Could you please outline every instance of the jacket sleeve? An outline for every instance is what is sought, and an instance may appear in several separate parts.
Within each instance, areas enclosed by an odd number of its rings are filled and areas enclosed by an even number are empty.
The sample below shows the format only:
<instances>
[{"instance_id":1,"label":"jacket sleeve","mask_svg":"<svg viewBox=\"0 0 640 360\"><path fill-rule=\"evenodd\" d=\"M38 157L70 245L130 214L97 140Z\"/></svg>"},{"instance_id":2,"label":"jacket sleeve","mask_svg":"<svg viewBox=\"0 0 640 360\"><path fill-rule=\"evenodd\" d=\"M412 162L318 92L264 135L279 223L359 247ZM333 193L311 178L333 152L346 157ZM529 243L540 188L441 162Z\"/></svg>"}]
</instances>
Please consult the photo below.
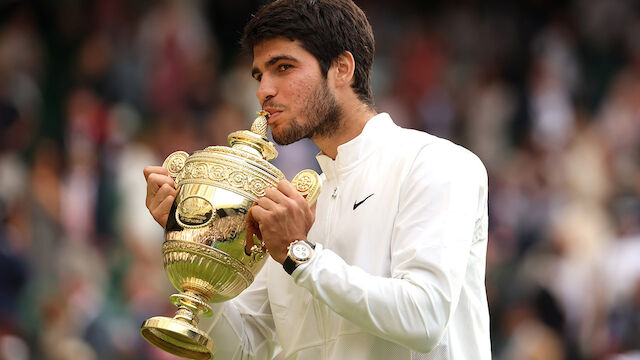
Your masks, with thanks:
<instances>
[{"instance_id":1,"label":"jacket sleeve","mask_svg":"<svg viewBox=\"0 0 640 360\"><path fill-rule=\"evenodd\" d=\"M312 261L297 268L292 275L297 284L306 288L318 299L324 302L338 314L375 335L397 343L418 352L427 353L439 343L458 304L475 234L486 211L487 193L487 178L485 169L479 159L469 152L460 148L454 148L454 154L426 150L418 153L401 187L398 210L394 222L390 249L391 261L390 278L374 276L355 266L350 266L334 252L320 246Z\"/></svg>"},{"instance_id":2,"label":"jacket sleeve","mask_svg":"<svg viewBox=\"0 0 640 360\"><path fill-rule=\"evenodd\" d=\"M277 338L271 309L267 294L266 281L268 266L266 264L256 277L253 283L237 297L224 303L214 305L214 315L212 319L202 321L201 328L208 332L216 347L215 359L245 360L254 359L272 359L281 350ZM269 258L267 261L274 261Z\"/></svg>"}]
</instances>

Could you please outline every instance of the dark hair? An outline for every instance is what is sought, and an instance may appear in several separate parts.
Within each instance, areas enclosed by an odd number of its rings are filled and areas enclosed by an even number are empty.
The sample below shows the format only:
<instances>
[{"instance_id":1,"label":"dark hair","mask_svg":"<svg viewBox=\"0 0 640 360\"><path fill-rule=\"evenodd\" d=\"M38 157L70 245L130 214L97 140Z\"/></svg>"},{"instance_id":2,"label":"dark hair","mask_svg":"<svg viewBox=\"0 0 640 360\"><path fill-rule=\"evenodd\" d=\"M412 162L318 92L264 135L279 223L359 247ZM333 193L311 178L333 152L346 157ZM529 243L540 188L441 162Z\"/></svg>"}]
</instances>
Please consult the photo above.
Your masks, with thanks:
<instances>
[{"instance_id":1,"label":"dark hair","mask_svg":"<svg viewBox=\"0 0 640 360\"><path fill-rule=\"evenodd\" d=\"M370 77L375 47L372 29L363 11L350 0L278 0L261 7L245 26L244 33L241 41L243 48L251 53L254 47L263 41L279 37L300 41L304 49L316 57L320 65L323 76L327 76L328 71L336 57L346 51L351 52L355 60L354 82L352 87L361 101L373 107L373 98L370 82Z\"/></svg>"}]
</instances>

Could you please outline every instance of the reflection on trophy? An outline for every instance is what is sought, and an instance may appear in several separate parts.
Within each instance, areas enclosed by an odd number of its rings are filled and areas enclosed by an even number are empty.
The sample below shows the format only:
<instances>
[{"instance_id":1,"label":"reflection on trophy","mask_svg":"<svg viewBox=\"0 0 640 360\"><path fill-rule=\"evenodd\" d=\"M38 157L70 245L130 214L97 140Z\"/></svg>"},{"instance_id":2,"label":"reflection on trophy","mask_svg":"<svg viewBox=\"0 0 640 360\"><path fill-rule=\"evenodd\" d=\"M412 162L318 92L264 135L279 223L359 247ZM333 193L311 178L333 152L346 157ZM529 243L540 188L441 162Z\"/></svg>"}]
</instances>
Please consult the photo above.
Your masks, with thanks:
<instances>
[{"instance_id":1,"label":"reflection on trophy","mask_svg":"<svg viewBox=\"0 0 640 360\"><path fill-rule=\"evenodd\" d=\"M228 136L231 147L221 146L211 146L190 155L182 151L172 153L163 164L179 188L166 225L164 242L162 248L164 267L170 282L180 292L170 297L171 302L179 308L173 318L157 316L146 320L142 325L140 333L150 343L172 354L191 359L213 359L215 346L207 334L197 328L199 316L212 316L212 309L209 303L226 301L236 296L249 286L266 261L268 255L261 241L253 235L253 246L247 248L247 214L252 205L264 194L267 187L276 187L279 180L284 179L282 172L268 162L278 156L275 147L266 137L268 113L262 111L251 127L251 131L235 131ZM291 184L312 204L317 198L321 187L319 175L311 170L304 170L295 176Z\"/></svg>"}]
</instances>

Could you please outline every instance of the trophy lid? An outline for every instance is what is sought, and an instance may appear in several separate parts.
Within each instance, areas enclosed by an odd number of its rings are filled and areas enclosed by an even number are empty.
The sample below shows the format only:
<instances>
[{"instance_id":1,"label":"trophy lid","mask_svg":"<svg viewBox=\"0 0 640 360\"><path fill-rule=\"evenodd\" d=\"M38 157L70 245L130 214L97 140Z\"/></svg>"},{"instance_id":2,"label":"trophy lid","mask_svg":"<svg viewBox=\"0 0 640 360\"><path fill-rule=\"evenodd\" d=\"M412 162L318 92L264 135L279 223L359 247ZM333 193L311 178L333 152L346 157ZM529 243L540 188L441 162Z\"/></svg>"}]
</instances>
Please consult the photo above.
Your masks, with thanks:
<instances>
[{"instance_id":1,"label":"trophy lid","mask_svg":"<svg viewBox=\"0 0 640 360\"><path fill-rule=\"evenodd\" d=\"M270 115L267 111L262 110L257 112L259 116L254 121L249 131L247 130L235 131L228 136L229 145L233 148L243 150L253 154L265 160L272 160L276 158L278 154L274 144L266 138L268 123L267 125L267 120Z\"/></svg>"}]
</instances>

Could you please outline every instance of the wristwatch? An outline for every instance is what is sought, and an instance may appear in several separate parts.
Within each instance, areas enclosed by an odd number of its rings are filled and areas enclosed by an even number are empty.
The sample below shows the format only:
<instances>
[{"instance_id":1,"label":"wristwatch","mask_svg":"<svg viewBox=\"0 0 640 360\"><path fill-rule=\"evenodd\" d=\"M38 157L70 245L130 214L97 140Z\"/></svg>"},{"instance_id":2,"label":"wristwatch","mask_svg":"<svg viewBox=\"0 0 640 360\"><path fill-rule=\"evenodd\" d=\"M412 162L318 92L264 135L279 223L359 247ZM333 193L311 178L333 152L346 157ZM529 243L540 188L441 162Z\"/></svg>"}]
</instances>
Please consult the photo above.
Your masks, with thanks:
<instances>
[{"instance_id":1,"label":"wristwatch","mask_svg":"<svg viewBox=\"0 0 640 360\"><path fill-rule=\"evenodd\" d=\"M286 272L291 275L296 268L301 264L306 263L311 260L315 248L315 244L305 240L294 240L288 247L288 252L286 257L283 263L283 267Z\"/></svg>"}]
</instances>

